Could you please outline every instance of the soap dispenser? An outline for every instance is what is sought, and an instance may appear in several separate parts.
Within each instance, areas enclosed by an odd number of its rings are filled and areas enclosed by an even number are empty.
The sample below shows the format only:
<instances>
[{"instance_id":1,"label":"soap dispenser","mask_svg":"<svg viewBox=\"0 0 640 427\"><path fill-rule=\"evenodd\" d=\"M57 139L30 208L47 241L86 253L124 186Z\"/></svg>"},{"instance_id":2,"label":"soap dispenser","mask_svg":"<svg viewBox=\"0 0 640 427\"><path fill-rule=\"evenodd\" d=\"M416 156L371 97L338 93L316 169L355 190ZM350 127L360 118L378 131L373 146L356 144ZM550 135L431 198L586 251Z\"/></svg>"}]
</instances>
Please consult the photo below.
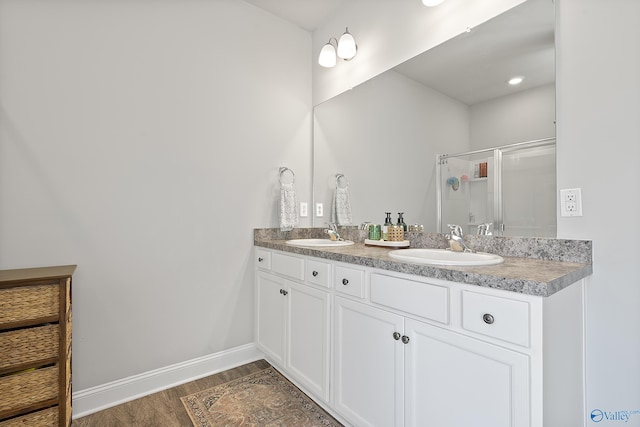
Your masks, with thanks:
<instances>
[{"instance_id":1,"label":"soap dispenser","mask_svg":"<svg viewBox=\"0 0 640 427\"><path fill-rule=\"evenodd\" d=\"M402 227L405 233L407 232L408 228L407 224L404 222L403 215L405 213L401 212L400 211L398 218L397 225Z\"/></svg>"},{"instance_id":2,"label":"soap dispenser","mask_svg":"<svg viewBox=\"0 0 640 427\"><path fill-rule=\"evenodd\" d=\"M386 218L383 226L382 227L382 240L388 240L388 231L389 227L393 225L390 212L385 212L386 216Z\"/></svg>"}]
</instances>

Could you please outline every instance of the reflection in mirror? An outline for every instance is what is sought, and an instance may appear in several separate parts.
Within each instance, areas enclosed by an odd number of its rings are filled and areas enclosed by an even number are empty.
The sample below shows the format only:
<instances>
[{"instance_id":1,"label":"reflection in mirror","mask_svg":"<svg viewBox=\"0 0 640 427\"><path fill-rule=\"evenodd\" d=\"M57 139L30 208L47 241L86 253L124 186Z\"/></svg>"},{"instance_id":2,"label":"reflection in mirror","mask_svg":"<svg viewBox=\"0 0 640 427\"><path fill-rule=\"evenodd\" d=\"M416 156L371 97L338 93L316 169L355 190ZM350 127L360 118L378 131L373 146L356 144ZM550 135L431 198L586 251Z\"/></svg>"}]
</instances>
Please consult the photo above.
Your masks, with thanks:
<instances>
[{"instance_id":1,"label":"reflection in mirror","mask_svg":"<svg viewBox=\"0 0 640 427\"><path fill-rule=\"evenodd\" d=\"M314 200L330 208L336 186L335 173L342 173L348 178L353 226L366 221L382 223L388 211L396 221L399 212L403 212L406 224L422 224L428 232L437 232L436 158L440 153L459 153L555 136L554 6L550 0L529 0L461 35L450 40L314 108ZM520 87L510 87L505 83L515 74L526 76ZM331 216L314 218L314 226L322 228Z\"/></svg>"},{"instance_id":2,"label":"reflection in mirror","mask_svg":"<svg viewBox=\"0 0 640 427\"><path fill-rule=\"evenodd\" d=\"M546 139L451 155L441 155L436 163L437 183L438 232L447 232L447 224L459 224L466 234L490 234L500 236L556 237L556 208L555 185L556 181L555 158L555 138Z\"/></svg>"}]
</instances>

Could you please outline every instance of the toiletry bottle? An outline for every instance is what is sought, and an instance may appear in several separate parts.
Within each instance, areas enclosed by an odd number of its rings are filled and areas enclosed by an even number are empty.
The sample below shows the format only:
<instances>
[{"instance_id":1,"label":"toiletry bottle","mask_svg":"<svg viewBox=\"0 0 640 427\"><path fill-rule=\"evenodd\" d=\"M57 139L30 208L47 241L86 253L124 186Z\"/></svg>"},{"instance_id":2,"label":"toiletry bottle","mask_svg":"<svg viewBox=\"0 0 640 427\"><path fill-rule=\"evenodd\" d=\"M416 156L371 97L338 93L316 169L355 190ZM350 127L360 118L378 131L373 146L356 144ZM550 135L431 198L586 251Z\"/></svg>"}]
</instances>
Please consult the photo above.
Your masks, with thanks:
<instances>
[{"instance_id":1,"label":"toiletry bottle","mask_svg":"<svg viewBox=\"0 0 640 427\"><path fill-rule=\"evenodd\" d=\"M369 240L381 240L381 225L377 224L370 224L369 227Z\"/></svg>"},{"instance_id":2,"label":"toiletry bottle","mask_svg":"<svg viewBox=\"0 0 640 427\"><path fill-rule=\"evenodd\" d=\"M390 212L385 212L386 216L386 218L383 226L382 227L382 240L388 240L388 227L393 225Z\"/></svg>"},{"instance_id":3,"label":"toiletry bottle","mask_svg":"<svg viewBox=\"0 0 640 427\"><path fill-rule=\"evenodd\" d=\"M402 227L404 232L406 233L408 229L408 227L406 223L404 222L403 215L405 213L401 212L400 211L398 218L397 225Z\"/></svg>"}]
</instances>

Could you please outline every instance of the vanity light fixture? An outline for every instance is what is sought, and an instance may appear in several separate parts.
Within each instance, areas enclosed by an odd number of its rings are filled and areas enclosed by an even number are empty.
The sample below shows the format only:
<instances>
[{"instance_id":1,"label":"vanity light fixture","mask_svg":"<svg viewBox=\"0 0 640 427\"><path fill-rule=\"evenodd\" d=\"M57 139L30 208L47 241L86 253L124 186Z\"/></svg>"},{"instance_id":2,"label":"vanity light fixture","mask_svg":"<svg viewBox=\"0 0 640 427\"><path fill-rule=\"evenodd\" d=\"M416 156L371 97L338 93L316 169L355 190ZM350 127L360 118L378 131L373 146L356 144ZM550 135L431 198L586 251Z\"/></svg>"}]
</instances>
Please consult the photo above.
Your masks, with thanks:
<instances>
[{"instance_id":1,"label":"vanity light fixture","mask_svg":"<svg viewBox=\"0 0 640 427\"><path fill-rule=\"evenodd\" d=\"M353 36L346 27L345 33L341 36L339 40L333 37L330 38L328 43L323 46L320 53L318 61L319 65L326 67L333 67L336 65L337 57L347 61L353 59L357 53L357 45Z\"/></svg>"},{"instance_id":2,"label":"vanity light fixture","mask_svg":"<svg viewBox=\"0 0 640 427\"><path fill-rule=\"evenodd\" d=\"M345 60L350 60L357 55L357 46L353 35L349 32L347 27L344 34L340 38L338 42L337 55L341 58Z\"/></svg>"},{"instance_id":3,"label":"vanity light fixture","mask_svg":"<svg viewBox=\"0 0 640 427\"><path fill-rule=\"evenodd\" d=\"M514 76L508 80L508 84L511 86L516 86L521 84L524 80L525 79L524 76Z\"/></svg>"},{"instance_id":4,"label":"vanity light fixture","mask_svg":"<svg viewBox=\"0 0 640 427\"><path fill-rule=\"evenodd\" d=\"M442 3L443 3L444 0L422 0L422 2L425 6L432 7L436 6Z\"/></svg>"},{"instance_id":5,"label":"vanity light fixture","mask_svg":"<svg viewBox=\"0 0 640 427\"><path fill-rule=\"evenodd\" d=\"M337 46L337 42L335 38L330 38L329 42L323 46L320 53L318 61L319 65L326 67L335 67L337 59L336 54L336 50L332 42L333 41Z\"/></svg>"}]
</instances>

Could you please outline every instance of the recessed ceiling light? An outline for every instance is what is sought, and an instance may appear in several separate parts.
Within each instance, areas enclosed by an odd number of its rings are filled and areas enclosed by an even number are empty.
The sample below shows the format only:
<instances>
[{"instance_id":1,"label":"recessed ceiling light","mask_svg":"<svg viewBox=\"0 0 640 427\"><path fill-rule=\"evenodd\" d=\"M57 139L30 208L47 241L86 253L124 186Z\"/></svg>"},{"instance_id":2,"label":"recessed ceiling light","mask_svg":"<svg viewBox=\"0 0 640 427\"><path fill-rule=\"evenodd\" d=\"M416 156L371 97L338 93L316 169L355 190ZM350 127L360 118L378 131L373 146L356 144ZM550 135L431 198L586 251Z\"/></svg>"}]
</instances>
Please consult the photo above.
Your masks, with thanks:
<instances>
[{"instance_id":1,"label":"recessed ceiling light","mask_svg":"<svg viewBox=\"0 0 640 427\"><path fill-rule=\"evenodd\" d=\"M508 84L512 86L516 86L520 84L524 81L524 77L522 76L516 76L509 79Z\"/></svg>"}]
</instances>

